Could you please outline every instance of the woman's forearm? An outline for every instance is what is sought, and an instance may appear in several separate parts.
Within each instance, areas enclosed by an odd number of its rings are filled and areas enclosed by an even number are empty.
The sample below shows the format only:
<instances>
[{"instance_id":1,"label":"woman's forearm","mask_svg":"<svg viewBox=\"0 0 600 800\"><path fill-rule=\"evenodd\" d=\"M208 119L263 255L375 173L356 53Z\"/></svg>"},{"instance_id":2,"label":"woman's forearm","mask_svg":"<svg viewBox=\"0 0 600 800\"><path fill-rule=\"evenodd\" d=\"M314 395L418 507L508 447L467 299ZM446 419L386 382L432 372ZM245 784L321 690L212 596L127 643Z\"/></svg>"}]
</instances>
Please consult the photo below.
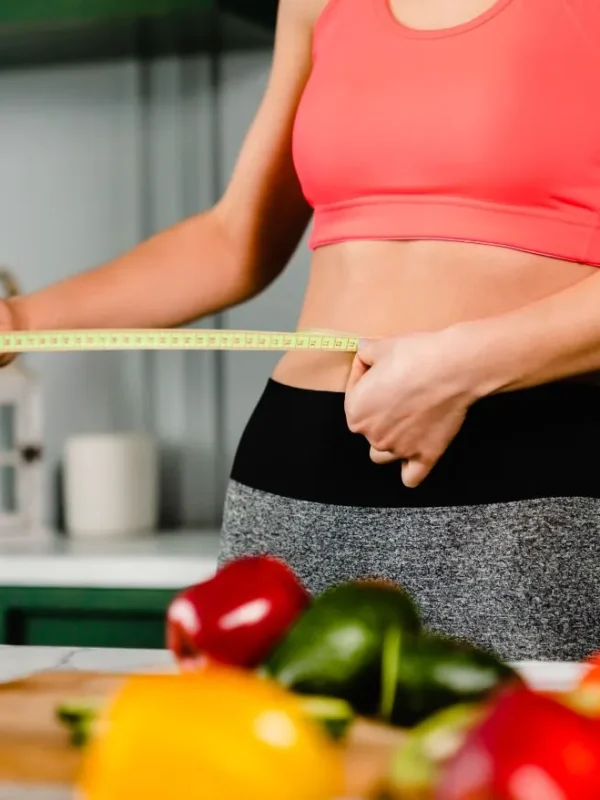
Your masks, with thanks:
<instances>
[{"instance_id":1,"label":"woman's forearm","mask_svg":"<svg viewBox=\"0 0 600 800\"><path fill-rule=\"evenodd\" d=\"M31 330L83 328L172 327L221 310L246 299L261 288L253 285L239 248L215 214L207 212L186 220L149 239L122 256L104 265L73 276L31 294L18 297L10 301L18 327Z\"/></svg>"},{"instance_id":2,"label":"woman's forearm","mask_svg":"<svg viewBox=\"0 0 600 800\"><path fill-rule=\"evenodd\" d=\"M596 274L560 292L511 312L488 319L457 326L455 332L458 338L469 342L468 349L481 395L526 388L600 369L600 271Z\"/></svg>"}]
</instances>

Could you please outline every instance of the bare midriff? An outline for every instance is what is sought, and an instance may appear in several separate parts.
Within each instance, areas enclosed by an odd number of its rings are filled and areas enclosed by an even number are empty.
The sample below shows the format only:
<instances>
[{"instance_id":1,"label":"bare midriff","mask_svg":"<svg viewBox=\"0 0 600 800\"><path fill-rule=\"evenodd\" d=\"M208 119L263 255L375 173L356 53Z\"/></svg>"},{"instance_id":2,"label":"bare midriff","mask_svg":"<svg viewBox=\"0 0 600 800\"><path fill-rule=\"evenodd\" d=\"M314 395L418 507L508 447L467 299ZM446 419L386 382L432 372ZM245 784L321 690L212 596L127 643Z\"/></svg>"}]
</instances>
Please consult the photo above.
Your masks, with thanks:
<instances>
[{"instance_id":1,"label":"bare midriff","mask_svg":"<svg viewBox=\"0 0 600 800\"><path fill-rule=\"evenodd\" d=\"M314 251L308 284L297 328L353 334L362 337L400 336L419 331L434 331L462 322L489 317L508 312L565 289L595 273L596 267L494 246L472 243L440 241L361 241L323 246ZM336 391L344 391L353 359L352 354L317 352L287 352L276 366L272 377L281 383L301 388Z\"/></svg>"}]
</instances>

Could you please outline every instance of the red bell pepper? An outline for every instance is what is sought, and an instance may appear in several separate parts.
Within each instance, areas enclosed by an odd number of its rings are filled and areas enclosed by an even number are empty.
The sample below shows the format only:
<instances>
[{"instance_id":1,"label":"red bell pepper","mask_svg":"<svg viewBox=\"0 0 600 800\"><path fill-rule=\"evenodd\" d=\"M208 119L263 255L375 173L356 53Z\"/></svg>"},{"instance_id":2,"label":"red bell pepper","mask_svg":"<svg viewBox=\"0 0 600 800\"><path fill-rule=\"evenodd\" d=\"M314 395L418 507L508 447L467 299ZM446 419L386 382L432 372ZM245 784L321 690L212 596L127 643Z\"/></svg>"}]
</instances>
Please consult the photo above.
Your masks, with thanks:
<instances>
[{"instance_id":1,"label":"red bell pepper","mask_svg":"<svg viewBox=\"0 0 600 800\"><path fill-rule=\"evenodd\" d=\"M242 667L252 668L260 664L310 601L309 594L290 568L281 561L269 556L251 556L229 562L210 579L180 592L170 604L167 615L167 644L183 668L198 667L205 659Z\"/></svg>"},{"instance_id":2,"label":"red bell pepper","mask_svg":"<svg viewBox=\"0 0 600 800\"><path fill-rule=\"evenodd\" d=\"M522 687L508 689L497 698L484 720L471 731L462 747L446 768L436 795L436 800L598 800L600 796L600 724L597 720L581 715L551 698Z\"/></svg>"}]
</instances>

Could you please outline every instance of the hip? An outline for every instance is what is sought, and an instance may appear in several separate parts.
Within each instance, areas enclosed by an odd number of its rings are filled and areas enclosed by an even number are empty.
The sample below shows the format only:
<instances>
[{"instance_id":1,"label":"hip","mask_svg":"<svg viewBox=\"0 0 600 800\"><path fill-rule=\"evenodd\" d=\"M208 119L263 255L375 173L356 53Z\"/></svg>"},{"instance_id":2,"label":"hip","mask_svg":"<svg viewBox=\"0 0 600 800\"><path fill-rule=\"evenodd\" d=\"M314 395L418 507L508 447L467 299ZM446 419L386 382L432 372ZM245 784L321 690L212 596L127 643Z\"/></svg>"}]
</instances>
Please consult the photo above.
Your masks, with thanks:
<instances>
[{"instance_id":1,"label":"hip","mask_svg":"<svg viewBox=\"0 0 600 800\"><path fill-rule=\"evenodd\" d=\"M369 446L364 437L350 432L346 424L343 392L307 390L269 381L246 427L232 467L231 479L245 486L289 498L338 505L395 508L455 506L501 503L539 498L600 497L600 467L597 462L600 451L600 386L565 382L484 398L471 408L461 430L429 477L417 489L408 489L401 483L399 464L376 465L369 459Z\"/></svg>"},{"instance_id":2,"label":"hip","mask_svg":"<svg viewBox=\"0 0 600 800\"><path fill-rule=\"evenodd\" d=\"M338 583L363 577L382 578L404 586L416 600L429 627L492 649L506 659L578 660L597 649L600 636L598 587L600 556L600 472L595 459L600 445L600 389L589 385L559 384L487 398L472 408L459 435L426 481L415 490L402 486L398 464L379 466L370 462L368 443L346 428L342 393L299 390L270 381L243 435L234 463L224 512L222 562L251 553L271 553L289 564L314 594Z\"/></svg>"}]
</instances>

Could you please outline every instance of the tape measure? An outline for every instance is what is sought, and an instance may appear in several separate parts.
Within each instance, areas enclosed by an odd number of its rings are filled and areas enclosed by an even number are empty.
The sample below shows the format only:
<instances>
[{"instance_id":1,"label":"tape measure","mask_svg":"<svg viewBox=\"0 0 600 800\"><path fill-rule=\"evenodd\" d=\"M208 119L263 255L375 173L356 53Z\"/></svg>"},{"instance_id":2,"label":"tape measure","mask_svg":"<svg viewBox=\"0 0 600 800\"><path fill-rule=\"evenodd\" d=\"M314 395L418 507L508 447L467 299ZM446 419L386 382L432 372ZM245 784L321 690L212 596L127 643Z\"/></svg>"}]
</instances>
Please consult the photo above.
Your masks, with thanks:
<instances>
[{"instance_id":1,"label":"tape measure","mask_svg":"<svg viewBox=\"0 0 600 800\"><path fill-rule=\"evenodd\" d=\"M311 332L278 332L270 331L187 329L183 330L161 329L136 329L106 330L75 330L0 333L0 353L103 351L134 350L222 350L277 351L310 350L345 352L357 352L359 339L353 336Z\"/></svg>"}]
</instances>

